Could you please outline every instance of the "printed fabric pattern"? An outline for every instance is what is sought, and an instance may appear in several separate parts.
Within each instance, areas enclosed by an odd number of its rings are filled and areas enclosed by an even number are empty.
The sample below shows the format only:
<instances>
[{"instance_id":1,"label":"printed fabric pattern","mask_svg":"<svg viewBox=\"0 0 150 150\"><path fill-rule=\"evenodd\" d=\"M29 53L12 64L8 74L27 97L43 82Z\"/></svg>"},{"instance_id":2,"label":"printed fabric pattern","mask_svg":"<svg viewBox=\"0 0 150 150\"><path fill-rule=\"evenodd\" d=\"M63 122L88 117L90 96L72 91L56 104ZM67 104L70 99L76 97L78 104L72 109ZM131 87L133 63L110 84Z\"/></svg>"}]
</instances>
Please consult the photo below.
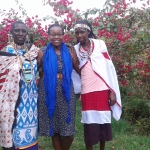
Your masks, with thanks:
<instances>
[{"instance_id":1,"label":"printed fabric pattern","mask_svg":"<svg viewBox=\"0 0 150 150\"><path fill-rule=\"evenodd\" d=\"M22 82L20 90L20 103L17 109L17 115L16 120L17 118L17 123L13 130L13 137L14 145L17 147L25 147L34 143L37 141L38 124L37 115L37 99L38 93L37 95L36 77L37 63L35 59L33 62L34 69L33 80L29 85L25 82L24 81L22 75L21 78L21 82ZM28 62L27 62L22 66L25 68L29 68L30 66Z\"/></svg>"},{"instance_id":2,"label":"printed fabric pattern","mask_svg":"<svg viewBox=\"0 0 150 150\"><path fill-rule=\"evenodd\" d=\"M32 144L35 141L37 141L36 136L37 138L37 89L35 80L37 67L37 64L35 59L37 56L39 49L37 48L33 45L30 50L30 54L26 55L25 53L24 57L21 57L22 61L23 62L27 62L24 67L29 67L28 62L30 61L26 61L24 60L29 60L29 56L30 55L30 59L32 60L33 66L33 74L34 78L33 80L28 87L28 89L26 84L22 79L22 74L20 74L20 62L18 56L0 56L0 102L1 100L0 107L0 145L7 148L12 147L14 143L19 147ZM13 133L12 132L12 128L15 118L14 116L15 108L19 95L20 95L19 105L17 109L17 121L14 128ZM19 86L21 80L22 85L20 88ZM25 131L22 130L24 127ZM13 51L10 53L14 53Z\"/></svg>"}]
</instances>

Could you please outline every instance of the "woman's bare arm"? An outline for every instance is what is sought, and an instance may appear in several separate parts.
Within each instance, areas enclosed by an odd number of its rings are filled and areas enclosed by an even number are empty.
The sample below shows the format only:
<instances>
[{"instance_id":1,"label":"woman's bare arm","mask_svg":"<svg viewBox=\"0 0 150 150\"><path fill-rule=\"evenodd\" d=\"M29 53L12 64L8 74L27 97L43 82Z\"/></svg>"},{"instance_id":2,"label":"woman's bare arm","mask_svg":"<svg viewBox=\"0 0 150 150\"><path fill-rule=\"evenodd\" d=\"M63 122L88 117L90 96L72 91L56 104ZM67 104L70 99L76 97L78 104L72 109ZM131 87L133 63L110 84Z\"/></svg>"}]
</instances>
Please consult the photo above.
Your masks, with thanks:
<instances>
[{"instance_id":1,"label":"woman's bare arm","mask_svg":"<svg viewBox=\"0 0 150 150\"><path fill-rule=\"evenodd\" d=\"M80 76L81 74L81 72L79 68L79 61L77 57L76 52L74 48L75 47L69 47L69 50L72 57L73 68Z\"/></svg>"},{"instance_id":2,"label":"woman's bare arm","mask_svg":"<svg viewBox=\"0 0 150 150\"><path fill-rule=\"evenodd\" d=\"M43 54L42 50L39 50L37 58L38 70L42 65L42 60Z\"/></svg>"},{"instance_id":3,"label":"woman's bare arm","mask_svg":"<svg viewBox=\"0 0 150 150\"><path fill-rule=\"evenodd\" d=\"M116 102L116 96L111 90L110 92L109 98L110 100L110 106L113 106Z\"/></svg>"}]
</instances>

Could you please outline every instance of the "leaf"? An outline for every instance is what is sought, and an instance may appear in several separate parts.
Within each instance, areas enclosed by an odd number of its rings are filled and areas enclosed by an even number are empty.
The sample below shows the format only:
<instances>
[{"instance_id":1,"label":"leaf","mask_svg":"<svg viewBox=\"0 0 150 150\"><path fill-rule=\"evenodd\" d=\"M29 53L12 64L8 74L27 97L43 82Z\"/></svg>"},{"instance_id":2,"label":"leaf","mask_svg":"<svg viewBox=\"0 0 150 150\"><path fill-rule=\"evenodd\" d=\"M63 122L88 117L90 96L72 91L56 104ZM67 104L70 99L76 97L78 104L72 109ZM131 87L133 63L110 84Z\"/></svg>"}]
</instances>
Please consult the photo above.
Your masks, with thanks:
<instances>
[{"instance_id":1,"label":"leaf","mask_svg":"<svg viewBox=\"0 0 150 150\"><path fill-rule=\"evenodd\" d=\"M97 32L99 31L95 30L92 32L96 35L99 33Z\"/></svg>"},{"instance_id":2,"label":"leaf","mask_svg":"<svg viewBox=\"0 0 150 150\"><path fill-rule=\"evenodd\" d=\"M93 9L89 11L89 14L94 15L97 13L96 7L95 10Z\"/></svg>"},{"instance_id":3,"label":"leaf","mask_svg":"<svg viewBox=\"0 0 150 150\"><path fill-rule=\"evenodd\" d=\"M130 34L132 37L137 35L137 31L131 31Z\"/></svg>"},{"instance_id":4,"label":"leaf","mask_svg":"<svg viewBox=\"0 0 150 150\"><path fill-rule=\"evenodd\" d=\"M114 27L115 25L113 23L109 22L107 25L108 28Z\"/></svg>"},{"instance_id":5,"label":"leaf","mask_svg":"<svg viewBox=\"0 0 150 150\"><path fill-rule=\"evenodd\" d=\"M103 23L101 22L99 22L99 28L102 29L105 27Z\"/></svg>"},{"instance_id":6,"label":"leaf","mask_svg":"<svg viewBox=\"0 0 150 150\"><path fill-rule=\"evenodd\" d=\"M110 27L107 27L107 31L111 31Z\"/></svg>"}]
</instances>

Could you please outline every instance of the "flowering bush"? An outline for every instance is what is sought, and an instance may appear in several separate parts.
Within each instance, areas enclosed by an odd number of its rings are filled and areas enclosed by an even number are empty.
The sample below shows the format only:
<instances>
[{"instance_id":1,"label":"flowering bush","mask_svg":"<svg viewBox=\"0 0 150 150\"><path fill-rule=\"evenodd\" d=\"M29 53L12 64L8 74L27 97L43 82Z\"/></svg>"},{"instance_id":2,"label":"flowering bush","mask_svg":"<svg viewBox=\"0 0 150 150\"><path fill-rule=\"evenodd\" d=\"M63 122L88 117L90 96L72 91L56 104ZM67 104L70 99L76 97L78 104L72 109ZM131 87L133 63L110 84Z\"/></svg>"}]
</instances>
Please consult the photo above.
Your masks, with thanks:
<instances>
[{"instance_id":1,"label":"flowering bush","mask_svg":"<svg viewBox=\"0 0 150 150\"><path fill-rule=\"evenodd\" d=\"M28 16L22 5L16 0L20 9L23 13L22 12L23 17L27 17L25 21L30 30L29 31L29 36L31 41L37 46L41 47L47 45L48 39L47 31L49 24L44 27L42 25L42 20L53 19L52 23L58 21L65 28L64 42L72 44L72 45L76 43L76 40L73 33L73 27L76 21L81 18L84 19L88 19L91 23L93 27L93 30L97 37L102 39L106 42L108 49L110 55L115 65L117 71L122 97L126 103L137 97L140 99L150 99L150 40L150 36L149 31L150 27L149 23L150 9L146 7L149 5L149 0L143 0L143 4L141 9L134 8L130 7L132 3L136 3L136 0L129 0L128 4L125 0L107 0L102 10L94 8L89 9L84 12L80 12L80 10L73 10L71 6L73 2L69 0L43 0L44 5L50 5L53 9L55 17L46 17L39 19L37 15L33 17ZM7 35L10 29L11 23L19 19L21 19L16 12L12 9L8 12L3 11L5 10L0 10L1 15L5 16L3 20L0 24L0 50L7 44L8 39ZM64 18L59 20L58 18Z\"/></svg>"}]
</instances>

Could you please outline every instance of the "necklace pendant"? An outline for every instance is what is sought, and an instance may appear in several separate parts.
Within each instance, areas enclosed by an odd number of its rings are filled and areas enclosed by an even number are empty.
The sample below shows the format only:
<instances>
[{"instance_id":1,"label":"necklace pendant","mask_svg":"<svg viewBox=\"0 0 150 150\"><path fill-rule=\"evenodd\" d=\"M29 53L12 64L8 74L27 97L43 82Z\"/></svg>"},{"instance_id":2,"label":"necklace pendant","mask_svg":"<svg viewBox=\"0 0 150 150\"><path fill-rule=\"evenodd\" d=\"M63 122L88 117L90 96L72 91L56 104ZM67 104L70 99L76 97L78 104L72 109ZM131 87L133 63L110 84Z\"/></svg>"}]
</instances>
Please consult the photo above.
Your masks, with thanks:
<instances>
[{"instance_id":1,"label":"necklace pendant","mask_svg":"<svg viewBox=\"0 0 150 150\"><path fill-rule=\"evenodd\" d=\"M30 83L27 83L28 90L29 88L30 90L31 85L30 87Z\"/></svg>"},{"instance_id":2,"label":"necklace pendant","mask_svg":"<svg viewBox=\"0 0 150 150\"><path fill-rule=\"evenodd\" d=\"M33 75L31 74L25 74L24 76L27 81L31 81L33 79Z\"/></svg>"}]
</instances>

